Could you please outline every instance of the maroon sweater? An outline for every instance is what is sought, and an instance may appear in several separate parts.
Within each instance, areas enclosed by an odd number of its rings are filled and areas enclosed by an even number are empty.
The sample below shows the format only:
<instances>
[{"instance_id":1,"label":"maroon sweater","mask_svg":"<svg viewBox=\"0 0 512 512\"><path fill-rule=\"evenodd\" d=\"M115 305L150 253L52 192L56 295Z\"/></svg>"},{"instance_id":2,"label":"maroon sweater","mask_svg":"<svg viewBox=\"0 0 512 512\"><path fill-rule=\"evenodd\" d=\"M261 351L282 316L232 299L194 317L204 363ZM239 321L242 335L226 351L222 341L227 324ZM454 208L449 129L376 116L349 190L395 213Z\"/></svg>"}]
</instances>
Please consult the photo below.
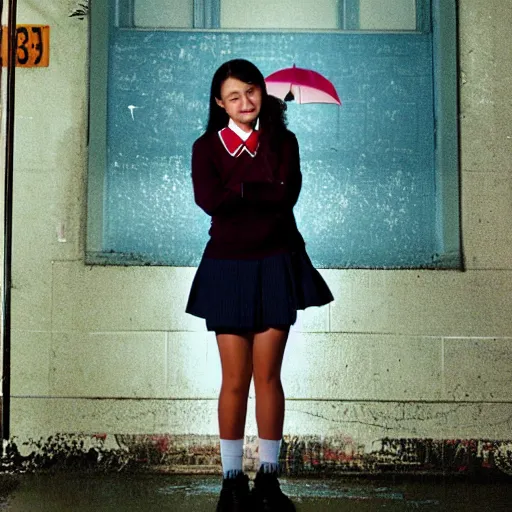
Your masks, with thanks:
<instances>
[{"instance_id":1,"label":"maroon sweater","mask_svg":"<svg viewBox=\"0 0 512 512\"><path fill-rule=\"evenodd\" d=\"M294 134L287 130L279 154L271 151L265 141L261 140L256 156L252 157L244 150L239 157L232 157L224 147L217 132L205 134L195 141L192 152L192 176L195 201L211 218L210 239L205 248L204 256L209 258L242 259L260 258L304 247L304 241L297 228L293 212L302 184L298 143Z\"/></svg>"}]
</instances>

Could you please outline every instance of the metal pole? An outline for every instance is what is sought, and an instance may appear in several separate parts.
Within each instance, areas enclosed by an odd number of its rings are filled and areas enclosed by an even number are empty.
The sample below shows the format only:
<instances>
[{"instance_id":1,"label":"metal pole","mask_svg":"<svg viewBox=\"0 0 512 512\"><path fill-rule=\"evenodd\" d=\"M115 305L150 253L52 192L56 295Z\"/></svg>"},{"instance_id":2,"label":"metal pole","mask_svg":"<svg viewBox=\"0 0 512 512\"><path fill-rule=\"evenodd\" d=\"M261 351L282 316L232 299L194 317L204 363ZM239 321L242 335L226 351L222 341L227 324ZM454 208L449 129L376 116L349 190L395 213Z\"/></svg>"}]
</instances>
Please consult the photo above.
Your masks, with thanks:
<instances>
[{"instance_id":1,"label":"metal pole","mask_svg":"<svg viewBox=\"0 0 512 512\"><path fill-rule=\"evenodd\" d=\"M11 288L12 266L12 213L14 142L15 73L17 46L16 18L17 0L9 0L8 15L8 43L7 84L6 129L5 171L4 210L4 255L2 297L2 337L3 359L2 386L2 422L1 427L3 440L8 441L10 433L11 355Z\"/></svg>"}]
</instances>

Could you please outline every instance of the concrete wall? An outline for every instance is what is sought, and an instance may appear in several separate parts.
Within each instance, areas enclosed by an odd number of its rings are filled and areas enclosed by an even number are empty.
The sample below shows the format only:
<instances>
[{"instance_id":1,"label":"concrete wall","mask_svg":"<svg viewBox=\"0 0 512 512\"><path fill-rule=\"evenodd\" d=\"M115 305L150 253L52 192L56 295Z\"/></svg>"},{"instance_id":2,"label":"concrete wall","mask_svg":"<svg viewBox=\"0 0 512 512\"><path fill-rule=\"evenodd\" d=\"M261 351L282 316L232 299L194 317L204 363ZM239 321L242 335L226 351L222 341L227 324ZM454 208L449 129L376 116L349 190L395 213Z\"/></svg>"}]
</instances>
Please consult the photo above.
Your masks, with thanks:
<instances>
[{"instance_id":1,"label":"concrete wall","mask_svg":"<svg viewBox=\"0 0 512 512\"><path fill-rule=\"evenodd\" d=\"M217 434L216 401L221 372L214 337L205 331L202 321L185 315L184 307L194 268L88 267L83 264L85 224L87 142L87 21L69 16L80 2L57 0L43 4L38 0L20 0L18 23L42 23L51 25L51 66L46 69L22 69L17 72L16 150L15 172L12 364L12 434L22 440L62 433L213 435ZM464 0L460 2L461 117L463 239L467 271L420 271L322 270L337 300L330 306L306 311L292 330L282 373L288 398L285 434L339 436L352 439L367 452L383 438L484 439L511 439L512 418L512 145L512 105L510 101L512 4L491 0ZM246 433L256 434L252 403Z\"/></svg>"}]
</instances>

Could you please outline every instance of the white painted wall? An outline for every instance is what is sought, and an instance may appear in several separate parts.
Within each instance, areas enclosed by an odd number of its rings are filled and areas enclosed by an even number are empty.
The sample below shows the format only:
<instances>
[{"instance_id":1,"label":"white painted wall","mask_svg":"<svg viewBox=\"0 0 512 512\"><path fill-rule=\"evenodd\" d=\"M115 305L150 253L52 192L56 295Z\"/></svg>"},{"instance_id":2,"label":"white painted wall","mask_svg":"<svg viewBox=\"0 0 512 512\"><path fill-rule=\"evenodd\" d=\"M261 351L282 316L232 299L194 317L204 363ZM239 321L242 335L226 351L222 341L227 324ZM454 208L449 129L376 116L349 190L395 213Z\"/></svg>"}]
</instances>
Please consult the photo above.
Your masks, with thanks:
<instances>
[{"instance_id":1,"label":"white painted wall","mask_svg":"<svg viewBox=\"0 0 512 512\"><path fill-rule=\"evenodd\" d=\"M42 5L39 0L19 0L19 23L49 23L52 31L51 66L47 69L19 69L17 79L12 361L12 435L27 439L62 432L217 434L216 401L220 372L214 336L205 332L203 322L183 313L194 269L154 267L87 267L83 265L87 147L87 22L68 17L76 2L57 0ZM509 97L512 5L493 0L460 1L462 182L463 234L467 271L409 271L321 270L337 300L328 307L308 310L293 329L285 358L283 376L288 398L285 432L292 434L347 434L370 450L375 440L384 437L465 437L510 439L512 411L512 211L512 109ZM66 242L58 242L57 225L65 224ZM252 405L247 433L256 434Z\"/></svg>"}]
</instances>

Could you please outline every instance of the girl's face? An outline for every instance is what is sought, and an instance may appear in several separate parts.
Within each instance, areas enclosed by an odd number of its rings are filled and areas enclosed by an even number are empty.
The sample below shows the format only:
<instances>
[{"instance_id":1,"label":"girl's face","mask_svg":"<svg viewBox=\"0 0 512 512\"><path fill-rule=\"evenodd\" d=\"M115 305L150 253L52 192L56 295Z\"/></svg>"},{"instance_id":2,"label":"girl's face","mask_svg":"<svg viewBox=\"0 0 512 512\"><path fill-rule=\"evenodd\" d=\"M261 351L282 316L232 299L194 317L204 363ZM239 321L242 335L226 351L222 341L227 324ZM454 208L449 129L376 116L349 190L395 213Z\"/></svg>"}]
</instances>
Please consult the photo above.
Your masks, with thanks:
<instances>
[{"instance_id":1,"label":"girl's face","mask_svg":"<svg viewBox=\"0 0 512 512\"><path fill-rule=\"evenodd\" d=\"M222 84L220 92L221 99L216 98L217 104L224 109L230 118L241 128L245 131L251 131L254 123L258 117L260 113L262 101L262 93L261 89L258 85L246 83L232 77L228 77Z\"/></svg>"}]
</instances>

